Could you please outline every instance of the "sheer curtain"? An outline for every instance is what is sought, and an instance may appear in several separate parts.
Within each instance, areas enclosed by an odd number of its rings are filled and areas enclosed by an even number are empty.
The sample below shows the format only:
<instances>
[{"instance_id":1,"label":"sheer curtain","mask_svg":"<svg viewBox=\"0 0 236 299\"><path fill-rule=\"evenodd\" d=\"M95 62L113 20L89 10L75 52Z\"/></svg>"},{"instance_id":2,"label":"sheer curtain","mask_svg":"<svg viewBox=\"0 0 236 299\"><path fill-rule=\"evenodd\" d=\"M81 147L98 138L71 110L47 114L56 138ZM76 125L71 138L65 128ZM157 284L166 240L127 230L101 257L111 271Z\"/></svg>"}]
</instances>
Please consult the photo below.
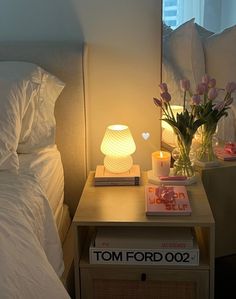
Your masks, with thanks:
<instances>
[{"instance_id":1,"label":"sheer curtain","mask_svg":"<svg viewBox=\"0 0 236 299\"><path fill-rule=\"evenodd\" d=\"M179 10L178 17L178 23L179 25L193 18L195 18L195 22L201 25L202 23L203 25L204 15L204 4L206 0L178 0L178 6Z\"/></svg>"},{"instance_id":2,"label":"sheer curtain","mask_svg":"<svg viewBox=\"0 0 236 299\"><path fill-rule=\"evenodd\" d=\"M163 0L163 19L165 23L174 29L183 23L195 17L195 22L209 30L213 32L219 32L223 30L228 27L232 26L236 24L236 0Z\"/></svg>"},{"instance_id":3,"label":"sheer curtain","mask_svg":"<svg viewBox=\"0 0 236 299\"><path fill-rule=\"evenodd\" d=\"M203 26L209 30L215 32L219 32L223 30L228 27L232 26L236 24L236 1L234 0L205 0L204 9L204 11Z\"/></svg>"}]
</instances>

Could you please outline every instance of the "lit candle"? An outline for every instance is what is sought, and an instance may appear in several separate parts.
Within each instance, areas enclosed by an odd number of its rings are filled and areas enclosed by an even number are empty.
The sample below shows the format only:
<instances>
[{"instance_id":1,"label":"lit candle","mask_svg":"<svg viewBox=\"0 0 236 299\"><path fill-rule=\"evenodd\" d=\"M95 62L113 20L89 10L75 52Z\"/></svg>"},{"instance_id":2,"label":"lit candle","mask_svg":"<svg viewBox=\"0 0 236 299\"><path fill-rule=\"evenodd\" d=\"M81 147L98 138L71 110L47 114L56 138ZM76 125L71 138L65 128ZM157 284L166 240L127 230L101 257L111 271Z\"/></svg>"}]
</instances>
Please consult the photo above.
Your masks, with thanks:
<instances>
[{"instance_id":1,"label":"lit candle","mask_svg":"<svg viewBox=\"0 0 236 299\"><path fill-rule=\"evenodd\" d=\"M168 176L170 172L170 164L171 156L169 152L161 151L157 151L153 153L152 154L152 168L153 174L155 177L164 176Z\"/></svg>"}]
</instances>

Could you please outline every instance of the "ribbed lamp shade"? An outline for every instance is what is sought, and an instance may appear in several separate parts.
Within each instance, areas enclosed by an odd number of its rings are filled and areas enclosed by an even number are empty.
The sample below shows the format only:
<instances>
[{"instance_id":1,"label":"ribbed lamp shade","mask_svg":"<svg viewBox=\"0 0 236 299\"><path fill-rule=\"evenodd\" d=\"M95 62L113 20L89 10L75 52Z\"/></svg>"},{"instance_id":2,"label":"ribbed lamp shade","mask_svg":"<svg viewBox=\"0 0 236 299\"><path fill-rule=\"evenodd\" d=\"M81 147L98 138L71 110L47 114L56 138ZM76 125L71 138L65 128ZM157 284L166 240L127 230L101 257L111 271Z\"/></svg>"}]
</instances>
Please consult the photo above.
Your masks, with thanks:
<instances>
[{"instance_id":1,"label":"ribbed lamp shade","mask_svg":"<svg viewBox=\"0 0 236 299\"><path fill-rule=\"evenodd\" d=\"M128 126L124 125L112 125L107 128L104 137L101 144L101 149L102 153L106 155L104 160L104 164L105 168L111 172L116 173L120 173L128 171L132 167L133 163L132 157L130 155L135 152L136 148L133 138Z\"/></svg>"}]
</instances>

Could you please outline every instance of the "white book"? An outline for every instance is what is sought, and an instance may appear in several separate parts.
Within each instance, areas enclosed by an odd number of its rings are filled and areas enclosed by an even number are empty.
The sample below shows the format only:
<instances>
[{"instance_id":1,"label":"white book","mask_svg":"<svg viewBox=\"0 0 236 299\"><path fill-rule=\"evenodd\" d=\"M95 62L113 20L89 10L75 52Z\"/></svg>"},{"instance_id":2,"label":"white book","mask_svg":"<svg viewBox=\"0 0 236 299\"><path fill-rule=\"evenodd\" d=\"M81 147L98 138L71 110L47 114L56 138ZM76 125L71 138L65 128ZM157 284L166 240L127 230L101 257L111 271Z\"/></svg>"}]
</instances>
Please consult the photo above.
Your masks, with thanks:
<instances>
[{"instance_id":1,"label":"white book","mask_svg":"<svg viewBox=\"0 0 236 299\"><path fill-rule=\"evenodd\" d=\"M142 265L158 265L195 266L199 266L199 249L198 245L196 241L194 243L193 248L178 249L176 248L171 249L169 248L152 249L144 248L137 249L131 248L99 248L94 246L94 242L93 240L89 249L89 260L91 264L114 264L119 265L123 264Z\"/></svg>"},{"instance_id":2,"label":"white book","mask_svg":"<svg viewBox=\"0 0 236 299\"><path fill-rule=\"evenodd\" d=\"M112 173L107 170L103 165L98 165L95 172L94 179L96 182L122 181L126 181L126 180L130 181L134 180L138 181L139 180L141 176L140 167L139 165L133 165L129 171L122 173Z\"/></svg>"},{"instance_id":3,"label":"white book","mask_svg":"<svg viewBox=\"0 0 236 299\"><path fill-rule=\"evenodd\" d=\"M97 186L138 186L140 183L139 179L134 179L130 180L120 180L104 181L98 181L94 180L94 185Z\"/></svg>"},{"instance_id":4,"label":"white book","mask_svg":"<svg viewBox=\"0 0 236 299\"><path fill-rule=\"evenodd\" d=\"M169 227L141 228L137 227L129 228L108 228L99 228L96 235L95 240L95 246L101 248L183 248L192 248L195 236L194 232L192 228L184 227L175 227L177 228Z\"/></svg>"}]
</instances>

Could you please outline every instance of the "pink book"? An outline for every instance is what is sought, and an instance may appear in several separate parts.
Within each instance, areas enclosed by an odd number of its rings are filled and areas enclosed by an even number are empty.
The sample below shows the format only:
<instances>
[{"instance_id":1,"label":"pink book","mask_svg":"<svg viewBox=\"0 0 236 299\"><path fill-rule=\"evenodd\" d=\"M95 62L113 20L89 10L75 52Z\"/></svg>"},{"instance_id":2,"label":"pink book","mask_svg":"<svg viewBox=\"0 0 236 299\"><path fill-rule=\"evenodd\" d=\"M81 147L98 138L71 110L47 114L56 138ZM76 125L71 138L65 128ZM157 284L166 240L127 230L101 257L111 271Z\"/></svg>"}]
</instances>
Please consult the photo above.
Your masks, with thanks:
<instances>
[{"instance_id":1,"label":"pink book","mask_svg":"<svg viewBox=\"0 0 236 299\"><path fill-rule=\"evenodd\" d=\"M225 161L232 161L236 160L236 153L232 153L228 152L223 148L217 148L215 149L215 153L217 157L217 158Z\"/></svg>"},{"instance_id":2,"label":"pink book","mask_svg":"<svg viewBox=\"0 0 236 299\"><path fill-rule=\"evenodd\" d=\"M145 186L146 213L146 215L191 215L192 211L187 191L186 187L182 185L174 186L159 186L149 184Z\"/></svg>"}]
</instances>

